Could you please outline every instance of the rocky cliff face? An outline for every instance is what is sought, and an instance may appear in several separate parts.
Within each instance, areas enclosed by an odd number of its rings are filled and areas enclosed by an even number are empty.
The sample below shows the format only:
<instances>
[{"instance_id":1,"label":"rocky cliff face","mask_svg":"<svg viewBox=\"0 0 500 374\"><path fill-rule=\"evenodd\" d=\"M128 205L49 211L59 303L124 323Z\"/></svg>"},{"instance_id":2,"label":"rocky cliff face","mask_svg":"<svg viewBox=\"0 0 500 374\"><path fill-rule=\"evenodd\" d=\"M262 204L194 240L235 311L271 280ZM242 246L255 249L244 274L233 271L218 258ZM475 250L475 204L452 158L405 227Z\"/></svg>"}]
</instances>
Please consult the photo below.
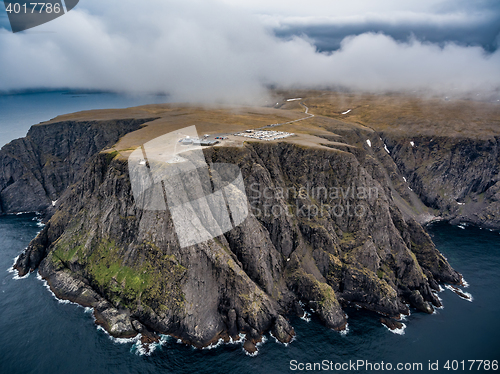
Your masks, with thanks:
<instances>
[{"instance_id":1,"label":"rocky cliff face","mask_svg":"<svg viewBox=\"0 0 500 374\"><path fill-rule=\"evenodd\" d=\"M396 136L392 133L381 134L390 149L399 173L407 179L408 183L425 205L434 210L441 217L454 223L465 222L487 228L500 229L500 152L500 138L496 136L468 137L420 136L415 138Z\"/></svg>"},{"instance_id":2,"label":"rocky cliff face","mask_svg":"<svg viewBox=\"0 0 500 374\"><path fill-rule=\"evenodd\" d=\"M219 339L237 339L239 332L247 335L246 349L252 350L263 332L270 331L282 342L289 342L295 333L285 317L289 313L303 314L305 308L314 310L326 326L338 330L345 329L347 319L341 307L354 304L390 317L408 313L408 305L427 313L441 305L434 293L441 283L461 284L461 277L436 249L427 233L406 209L416 208L399 172L401 166L397 144L390 144L396 164L385 150L380 135L367 129L352 128L344 131L331 130L336 142L317 146L306 146L284 142L270 143L250 142L241 147L208 148L204 151L207 161L237 164L242 171L251 212L243 224L221 236L194 246L180 248L169 211L146 211L139 209L133 198L126 160L115 153L103 152L96 154L87 165L79 181L66 190L59 201L57 210L44 229L17 261L16 267L21 275L37 268L58 296L95 308L96 320L115 336L131 336L144 331L170 334L196 346L205 346Z\"/></svg>"},{"instance_id":3,"label":"rocky cliff face","mask_svg":"<svg viewBox=\"0 0 500 374\"><path fill-rule=\"evenodd\" d=\"M90 157L106 147L114 144L121 137L127 133L136 130L144 123L152 119L130 119L126 120L96 121L80 122L68 121L45 125L41 124L32 127L25 138L15 140L4 146L0 152L0 214L34 211L43 211L52 205L52 201L56 201L70 184L78 180L86 162Z\"/></svg>"}]
</instances>

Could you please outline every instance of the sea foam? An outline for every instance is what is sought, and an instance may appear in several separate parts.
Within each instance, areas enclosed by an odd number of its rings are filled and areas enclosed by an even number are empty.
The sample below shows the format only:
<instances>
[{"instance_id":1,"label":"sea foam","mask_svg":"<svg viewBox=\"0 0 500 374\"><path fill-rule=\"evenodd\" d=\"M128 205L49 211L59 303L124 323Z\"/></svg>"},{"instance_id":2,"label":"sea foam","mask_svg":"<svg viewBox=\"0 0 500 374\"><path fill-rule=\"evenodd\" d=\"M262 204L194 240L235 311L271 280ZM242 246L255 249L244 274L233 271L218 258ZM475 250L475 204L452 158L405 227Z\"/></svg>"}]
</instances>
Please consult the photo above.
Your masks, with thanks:
<instances>
[{"instance_id":1,"label":"sea foam","mask_svg":"<svg viewBox=\"0 0 500 374\"><path fill-rule=\"evenodd\" d=\"M444 286L449 290L453 292L459 296L460 298L468 301L471 302L473 301L473 296L469 293L462 290L460 288L449 285ZM464 297L461 295L462 294L466 296L467 297ZM462 293L460 294L458 292Z\"/></svg>"},{"instance_id":2,"label":"sea foam","mask_svg":"<svg viewBox=\"0 0 500 374\"><path fill-rule=\"evenodd\" d=\"M381 324L385 327L391 332L398 335L403 335L405 334L406 324L403 323L402 326L402 328L396 329L391 329L387 326L385 324Z\"/></svg>"},{"instance_id":3,"label":"sea foam","mask_svg":"<svg viewBox=\"0 0 500 374\"><path fill-rule=\"evenodd\" d=\"M30 273L29 271L25 276L19 277L18 272L15 268L14 270L14 265L15 265L20 255L19 255L14 258L14 260L12 266L7 269L7 272L15 275L13 277L12 279L17 280L25 279L29 277Z\"/></svg>"},{"instance_id":4,"label":"sea foam","mask_svg":"<svg viewBox=\"0 0 500 374\"><path fill-rule=\"evenodd\" d=\"M306 311L305 310L303 316L299 317L303 320L307 322L310 322L311 320L311 313L310 313Z\"/></svg>"},{"instance_id":5,"label":"sea foam","mask_svg":"<svg viewBox=\"0 0 500 374\"><path fill-rule=\"evenodd\" d=\"M347 322L346 325L344 329L339 331L339 332L341 336L345 336L349 333L350 329L349 330L349 325Z\"/></svg>"}]
</instances>

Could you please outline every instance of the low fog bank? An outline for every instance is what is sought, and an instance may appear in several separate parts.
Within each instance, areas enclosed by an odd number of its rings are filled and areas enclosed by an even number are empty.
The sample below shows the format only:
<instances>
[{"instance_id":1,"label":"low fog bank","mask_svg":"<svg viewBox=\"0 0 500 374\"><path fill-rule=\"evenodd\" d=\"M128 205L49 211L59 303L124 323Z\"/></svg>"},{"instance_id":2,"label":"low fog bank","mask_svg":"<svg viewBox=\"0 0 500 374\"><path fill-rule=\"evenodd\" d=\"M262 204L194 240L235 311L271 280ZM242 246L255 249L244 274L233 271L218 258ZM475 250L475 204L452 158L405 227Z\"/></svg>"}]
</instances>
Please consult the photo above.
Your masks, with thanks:
<instances>
[{"instance_id":1,"label":"low fog bank","mask_svg":"<svg viewBox=\"0 0 500 374\"><path fill-rule=\"evenodd\" d=\"M393 91L442 96L452 98L465 97L492 100L499 99L500 77L500 51L488 52L480 46L468 46L450 42L430 43L413 38L401 42L386 34L369 32L343 38L338 49L332 52L319 52L317 46L306 36L292 36L287 39L280 38L258 17L231 6L212 1L194 1L179 2L152 0L139 12L135 12L136 3L125 3L112 0L104 4L88 0L85 5L54 21L25 33L13 34L0 29L0 67L3 73L0 83L0 91L40 88L52 89L62 87L132 93L164 93L170 95L170 101L201 103L260 104L273 100L268 93L269 86L284 88L323 88L342 87L350 90L375 93Z\"/></svg>"}]
</instances>

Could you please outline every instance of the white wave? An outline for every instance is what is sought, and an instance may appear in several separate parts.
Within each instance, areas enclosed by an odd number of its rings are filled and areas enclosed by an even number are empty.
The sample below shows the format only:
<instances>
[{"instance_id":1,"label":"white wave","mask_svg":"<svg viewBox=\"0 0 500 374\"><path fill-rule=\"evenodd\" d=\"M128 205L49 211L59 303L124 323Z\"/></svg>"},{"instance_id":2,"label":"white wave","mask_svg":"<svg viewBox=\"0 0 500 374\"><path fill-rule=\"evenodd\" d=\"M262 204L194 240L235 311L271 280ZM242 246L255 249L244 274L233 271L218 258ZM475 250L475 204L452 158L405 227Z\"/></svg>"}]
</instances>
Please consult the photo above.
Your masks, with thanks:
<instances>
[{"instance_id":1,"label":"white wave","mask_svg":"<svg viewBox=\"0 0 500 374\"><path fill-rule=\"evenodd\" d=\"M237 340L233 340L231 336L229 339L229 342L226 344L240 344L244 342L246 335L247 334L239 334L239 338Z\"/></svg>"},{"instance_id":2,"label":"white wave","mask_svg":"<svg viewBox=\"0 0 500 374\"><path fill-rule=\"evenodd\" d=\"M251 357L255 357L257 356L259 352L259 348L268 341L266 336L262 336L262 341L255 344L256 350L255 352L251 353L247 351L243 348L244 353L248 356Z\"/></svg>"},{"instance_id":3,"label":"white wave","mask_svg":"<svg viewBox=\"0 0 500 374\"><path fill-rule=\"evenodd\" d=\"M7 272L15 275L13 277L12 279L17 280L25 279L28 278L31 273L29 272L25 275L21 277L17 274L19 274L17 270L15 269L14 268L15 263L16 265L18 259L20 255L19 255L14 258L14 260L12 266L7 269Z\"/></svg>"},{"instance_id":4,"label":"white wave","mask_svg":"<svg viewBox=\"0 0 500 374\"><path fill-rule=\"evenodd\" d=\"M288 345L294 341L295 341L296 337L296 335L292 337L292 338L289 343L283 343L278 340L272 333L273 332L269 332L269 335L273 338L274 338L276 343L283 345L286 347L288 347Z\"/></svg>"},{"instance_id":5,"label":"white wave","mask_svg":"<svg viewBox=\"0 0 500 374\"><path fill-rule=\"evenodd\" d=\"M94 308L90 307L85 307L84 309L84 313L90 314L94 312Z\"/></svg>"},{"instance_id":6,"label":"white wave","mask_svg":"<svg viewBox=\"0 0 500 374\"><path fill-rule=\"evenodd\" d=\"M42 228L46 226L45 225L43 222L39 221L36 223L37 226Z\"/></svg>"},{"instance_id":7,"label":"white wave","mask_svg":"<svg viewBox=\"0 0 500 374\"><path fill-rule=\"evenodd\" d=\"M31 273L29 272L25 275L21 277L19 276L17 271L15 269L11 268L13 273L15 273L15 274L12 279L15 280L20 280L28 278Z\"/></svg>"},{"instance_id":8,"label":"white wave","mask_svg":"<svg viewBox=\"0 0 500 374\"><path fill-rule=\"evenodd\" d=\"M263 334L261 342L259 342L255 345L258 347L259 347L265 344L267 341L268 340L266 336L264 335Z\"/></svg>"},{"instance_id":9,"label":"white wave","mask_svg":"<svg viewBox=\"0 0 500 374\"><path fill-rule=\"evenodd\" d=\"M108 331L105 330L102 326L98 325L97 326L97 330L102 331L107 335L109 339L113 341L114 343L121 344L135 343L136 341L140 341L142 334L140 334L140 333L135 336L131 338L117 338L110 335Z\"/></svg>"},{"instance_id":10,"label":"white wave","mask_svg":"<svg viewBox=\"0 0 500 374\"><path fill-rule=\"evenodd\" d=\"M168 341L172 339L172 337L168 335L160 334L160 343L161 345L165 345Z\"/></svg>"},{"instance_id":11,"label":"white wave","mask_svg":"<svg viewBox=\"0 0 500 374\"><path fill-rule=\"evenodd\" d=\"M459 297L461 297L461 298L470 302L473 302L473 298L472 294L471 294L467 292L463 292L462 290L462 293L467 297L465 298L463 297L459 295Z\"/></svg>"},{"instance_id":12,"label":"white wave","mask_svg":"<svg viewBox=\"0 0 500 374\"><path fill-rule=\"evenodd\" d=\"M470 286L468 282L462 277L462 281L463 285L464 288L468 288Z\"/></svg>"},{"instance_id":13,"label":"white wave","mask_svg":"<svg viewBox=\"0 0 500 374\"><path fill-rule=\"evenodd\" d=\"M251 353L247 351L243 348L244 353L248 356L251 357L256 357L258 354L258 348L255 352Z\"/></svg>"},{"instance_id":14,"label":"white wave","mask_svg":"<svg viewBox=\"0 0 500 374\"><path fill-rule=\"evenodd\" d=\"M441 305L440 307L434 307L435 309L442 310L444 309L444 306L443 301L436 292L433 292L433 293L437 298L440 301Z\"/></svg>"},{"instance_id":15,"label":"white wave","mask_svg":"<svg viewBox=\"0 0 500 374\"><path fill-rule=\"evenodd\" d=\"M14 260L13 265L15 265L15 264L19 258L21 254L17 255L13 260Z\"/></svg>"},{"instance_id":16,"label":"white wave","mask_svg":"<svg viewBox=\"0 0 500 374\"><path fill-rule=\"evenodd\" d=\"M469 293L464 291L457 287L454 287L450 285L446 285L445 287L449 290L453 292L459 296L460 298L468 301L471 302L473 301L473 296ZM464 297L461 295L462 294L466 296L467 297ZM462 293L460 294L458 292Z\"/></svg>"},{"instance_id":17,"label":"white wave","mask_svg":"<svg viewBox=\"0 0 500 374\"><path fill-rule=\"evenodd\" d=\"M151 356L154 351L158 348L160 348L166 344L170 337L171 336L161 334L159 342L151 343L146 345L141 342L140 338L133 344L130 350L133 353L140 356ZM138 336L141 335L140 333Z\"/></svg>"},{"instance_id":18,"label":"white wave","mask_svg":"<svg viewBox=\"0 0 500 374\"><path fill-rule=\"evenodd\" d=\"M406 307L407 305L407 310L408 314L404 316L409 317L411 316L411 307L409 303L405 303Z\"/></svg>"},{"instance_id":19,"label":"white wave","mask_svg":"<svg viewBox=\"0 0 500 374\"><path fill-rule=\"evenodd\" d=\"M402 326L402 328L396 329L391 329L387 326L385 324L381 324L385 327L391 332L398 335L403 335L405 334L406 324L403 323Z\"/></svg>"},{"instance_id":20,"label":"white wave","mask_svg":"<svg viewBox=\"0 0 500 374\"><path fill-rule=\"evenodd\" d=\"M303 320L307 322L310 322L311 320L311 313L309 313L306 311L304 311L304 315L300 317Z\"/></svg>"},{"instance_id":21,"label":"white wave","mask_svg":"<svg viewBox=\"0 0 500 374\"><path fill-rule=\"evenodd\" d=\"M161 345L158 343L154 343L146 345L142 344L141 340L137 340L131 347L130 351L135 354L139 356L151 356L151 354Z\"/></svg>"},{"instance_id":22,"label":"white wave","mask_svg":"<svg viewBox=\"0 0 500 374\"><path fill-rule=\"evenodd\" d=\"M63 304L71 304L79 307L83 307L80 304L73 302L69 300L61 299L56 296L51 289L48 283L45 279L43 279L41 275L37 272L37 276L36 274L37 279L41 281L43 285L50 293L58 303Z\"/></svg>"},{"instance_id":23,"label":"white wave","mask_svg":"<svg viewBox=\"0 0 500 374\"><path fill-rule=\"evenodd\" d=\"M200 348L203 350L211 350L219 347L224 344L224 340L221 338L216 342L218 343L213 343L206 347Z\"/></svg>"},{"instance_id":24,"label":"white wave","mask_svg":"<svg viewBox=\"0 0 500 374\"><path fill-rule=\"evenodd\" d=\"M346 325L344 329L338 332L343 336L346 336L349 332L350 331L349 326L349 325L347 322Z\"/></svg>"},{"instance_id":25,"label":"white wave","mask_svg":"<svg viewBox=\"0 0 500 374\"><path fill-rule=\"evenodd\" d=\"M18 216L20 215L32 213L33 212L25 211L24 212L20 212L8 214L9 215L14 215Z\"/></svg>"}]
</instances>

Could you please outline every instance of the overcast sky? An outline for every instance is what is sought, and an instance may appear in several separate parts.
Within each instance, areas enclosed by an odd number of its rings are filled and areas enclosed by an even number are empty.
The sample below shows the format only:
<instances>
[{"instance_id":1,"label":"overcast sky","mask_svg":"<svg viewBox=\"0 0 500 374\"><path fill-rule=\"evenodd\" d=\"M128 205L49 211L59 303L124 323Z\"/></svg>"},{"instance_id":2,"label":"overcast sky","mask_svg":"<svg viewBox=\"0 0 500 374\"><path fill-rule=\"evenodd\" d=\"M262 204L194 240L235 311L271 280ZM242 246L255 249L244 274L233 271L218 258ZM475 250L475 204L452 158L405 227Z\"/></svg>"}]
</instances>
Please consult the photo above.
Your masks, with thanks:
<instances>
[{"instance_id":1,"label":"overcast sky","mask_svg":"<svg viewBox=\"0 0 500 374\"><path fill-rule=\"evenodd\" d=\"M13 34L9 31L5 10L0 11L0 90L64 87L131 92L162 92L172 94L175 100L213 102L249 102L264 95L264 87L271 85L282 87L330 87L339 86L363 91L416 90L451 95L467 92L489 93L498 91L500 84L500 1L496 0L398 0L311 0L307 1L287 0L145 0L140 2L121 0L81 0L76 8L63 17L25 32Z\"/></svg>"}]
</instances>

